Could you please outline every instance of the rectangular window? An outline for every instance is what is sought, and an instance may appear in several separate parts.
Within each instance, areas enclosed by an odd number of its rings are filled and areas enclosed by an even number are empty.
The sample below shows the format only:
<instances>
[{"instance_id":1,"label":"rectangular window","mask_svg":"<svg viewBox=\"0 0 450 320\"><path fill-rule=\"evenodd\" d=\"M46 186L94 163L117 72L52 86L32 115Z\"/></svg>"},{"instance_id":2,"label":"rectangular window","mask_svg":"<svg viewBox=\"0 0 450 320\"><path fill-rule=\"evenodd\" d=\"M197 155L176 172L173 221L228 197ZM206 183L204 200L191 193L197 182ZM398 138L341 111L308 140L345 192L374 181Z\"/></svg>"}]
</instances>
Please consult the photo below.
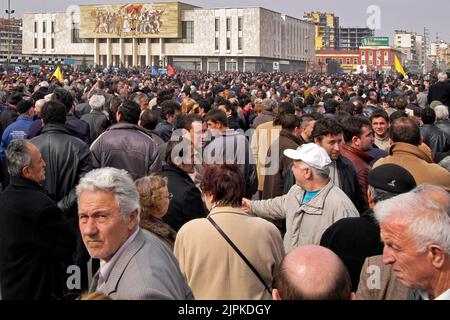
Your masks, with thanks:
<instances>
[{"instance_id":1,"label":"rectangular window","mask_svg":"<svg viewBox=\"0 0 450 320\"><path fill-rule=\"evenodd\" d=\"M217 37L215 37L215 50L218 51L219 49L219 38Z\"/></svg>"},{"instance_id":2,"label":"rectangular window","mask_svg":"<svg viewBox=\"0 0 450 320\"><path fill-rule=\"evenodd\" d=\"M43 33L46 33L46 23L47 22L43 21Z\"/></svg>"},{"instance_id":3,"label":"rectangular window","mask_svg":"<svg viewBox=\"0 0 450 320\"><path fill-rule=\"evenodd\" d=\"M71 37L72 43L84 43L87 41L84 39L80 38L80 27L79 23L74 23L72 24L72 28Z\"/></svg>"},{"instance_id":4,"label":"rectangular window","mask_svg":"<svg viewBox=\"0 0 450 320\"><path fill-rule=\"evenodd\" d=\"M54 51L55 47L55 41L53 40L55 40L52 36L51 41L51 49L53 49Z\"/></svg>"},{"instance_id":5,"label":"rectangular window","mask_svg":"<svg viewBox=\"0 0 450 320\"><path fill-rule=\"evenodd\" d=\"M341 58L339 58L339 64L343 65L341 64L343 64L343 59Z\"/></svg>"},{"instance_id":6,"label":"rectangular window","mask_svg":"<svg viewBox=\"0 0 450 320\"><path fill-rule=\"evenodd\" d=\"M384 51L384 57L387 58L388 56L388 52L386 51Z\"/></svg>"},{"instance_id":7,"label":"rectangular window","mask_svg":"<svg viewBox=\"0 0 450 320\"><path fill-rule=\"evenodd\" d=\"M361 54L362 57L365 57L365 51L362 51Z\"/></svg>"},{"instance_id":8,"label":"rectangular window","mask_svg":"<svg viewBox=\"0 0 450 320\"><path fill-rule=\"evenodd\" d=\"M238 50L241 51L243 50L242 41L242 37L239 37L238 40Z\"/></svg>"},{"instance_id":9,"label":"rectangular window","mask_svg":"<svg viewBox=\"0 0 450 320\"><path fill-rule=\"evenodd\" d=\"M37 33L38 31L38 22L35 21L34 24L34 33Z\"/></svg>"},{"instance_id":10,"label":"rectangular window","mask_svg":"<svg viewBox=\"0 0 450 320\"><path fill-rule=\"evenodd\" d=\"M381 60L379 59L376 60L376 65L379 66L381 65Z\"/></svg>"},{"instance_id":11,"label":"rectangular window","mask_svg":"<svg viewBox=\"0 0 450 320\"><path fill-rule=\"evenodd\" d=\"M346 64L350 64L350 58L346 58Z\"/></svg>"},{"instance_id":12,"label":"rectangular window","mask_svg":"<svg viewBox=\"0 0 450 320\"><path fill-rule=\"evenodd\" d=\"M183 43L193 43L194 41L194 22L192 21L182 21L182 35Z\"/></svg>"},{"instance_id":13,"label":"rectangular window","mask_svg":"<svg viewBox=\"0 0 450 320\"><path fill-rule=\"evenodd\" d=\"M43 38L42 45L43 50L47 49L46 48L46 38Z\"/></svg>"},{"instance_id":14,"label":"rectangular window","mask_svg":"<svg viewBox=\"0 0 450 320\"><path fill-rule=\"evenodd\" d=\"M229 51L231 50L231 41L230 37L227 37L226 42L226 50Z\"/></svg>"},{"instance_id":15,"label":"rectangular window","mask_svg":"<svg viewBox=\"0 0 450 320\"><path fill-rule=\"evenodd\" d=\"M238 17L238 31L243 31L243 19L242 17Z\"/></svg>"},{"instance_id":16,"label":"rectangular window","mask_svg":"<svg viewBox=\"0 0 450 320\"><path fill-rule=\"evenodd\" d=\"M220 28L220 20L221 19L217 18L215 20L215 31L218 32L219 32Z\"/></svg>"},{"instance_id":17,"label":"rectangular window","mask_svg":"<svg viewBox=\"0 0 450 320\"><path fill-rule=\"evenodd\" d=\"M38 39L36 38L34 38L34 49L37 50L38 44Z\"/></svg>"},{"instance_id":18,"label":"rectangular window","mask_svg":"<svg viewBox=\"0 0 450 320\"><path fill-rule=\"evenodd\" d=\"M356 58L354 58L353 64L356 64L354 65L358 64L358 59Z\"/></svg>"},{"instance_id":19,"label":"rectangular window","mask_svg":"<svg viewBox=\"0 0 450 320\"><path fill-rule=\"evenodd\" d=\"M369 53L369 58L372 58L373 57L373 53L371 50Z\"/></svg>"},{"instance_id":20,"label":"rectangular window","mask_svg":"<svg viewBox=\"0 0 450 320\"><path fill-rule=\"evenodd\" d=\"M51 33L55 33L55 21L52 21L51 24Z\"/></svg>"},{"instance_id":21,"label":"rectangular window","mask_svg":"<svg viewBox=\"0 0 450 320\"><path fill-rule=\"evenodd\" d=\"M231 18L226 18L226 31L231 31Z\"/></svg>"}]
</instances>

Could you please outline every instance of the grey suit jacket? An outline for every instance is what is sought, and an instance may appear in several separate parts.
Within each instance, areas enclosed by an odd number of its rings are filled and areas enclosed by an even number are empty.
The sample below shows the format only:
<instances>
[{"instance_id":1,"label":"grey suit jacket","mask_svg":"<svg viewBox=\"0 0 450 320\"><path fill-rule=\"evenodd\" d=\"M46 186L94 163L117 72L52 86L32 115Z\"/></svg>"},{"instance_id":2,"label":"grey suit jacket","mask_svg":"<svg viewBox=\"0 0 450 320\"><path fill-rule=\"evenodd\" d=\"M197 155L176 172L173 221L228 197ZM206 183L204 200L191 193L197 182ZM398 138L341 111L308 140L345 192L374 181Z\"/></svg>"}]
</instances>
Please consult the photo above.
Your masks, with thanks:
<instances>
[{"instance_id":1,"label":"grey suit jacket","mask_svg":"<svg viewBox=\"0 0 450 320\"><path fill-rule=\"evenodd\" d=\"M191 290L187 284L180 270L178 262L169 248L156 236L145 230L141 229L134 240L130 244L128 248L121 255L113 267L107 281L103 285L100 290L98 290L115 299L156 300L191 300L194 298ZM96 292L99 275L98 271L94 277L89 292Z\"/></svg>"}]
</instances>

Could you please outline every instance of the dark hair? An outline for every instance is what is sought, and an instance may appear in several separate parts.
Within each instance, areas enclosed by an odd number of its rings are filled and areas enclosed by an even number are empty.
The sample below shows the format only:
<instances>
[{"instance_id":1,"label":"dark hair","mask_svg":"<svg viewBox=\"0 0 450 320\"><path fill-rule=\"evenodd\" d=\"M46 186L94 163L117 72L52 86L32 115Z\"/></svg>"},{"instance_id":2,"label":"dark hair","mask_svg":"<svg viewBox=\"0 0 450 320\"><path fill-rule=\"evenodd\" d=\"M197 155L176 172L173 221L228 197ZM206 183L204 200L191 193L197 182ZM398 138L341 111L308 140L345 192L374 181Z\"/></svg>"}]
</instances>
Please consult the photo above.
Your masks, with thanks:
<instances>
[{"instance_id":1,"label":"dark hair","mask_svg":"<svg viewBox=\"0 0 450 320\"><path fill-rule=\"evenodd\" d=\"M65 124L66 120L67 111L65 106L60 101L56 100L51 100L43 104L41 111L41 117L44 123L45 124L56 123L61 124Z\"/></svg>"},{"instance_id":2,"label":"dark hair","mask_svg":"<svg viewBox=\"0 0 450 320\"><path fill-rule=\"evenodd\" d=\"M56 88L53 92L51 99L56 100L62 103L66 108L67 113L69 113L73 107L74 99L73 95L68 91L62 88Z\"/></svg>"},{"instance_id":3,"label":"dark hair","mask_svg":"<svg viewBox=\"0 0 450 320\"><path fill-rule=\"evenodd\" d=\"M159 105L159 106L165 101L169 101L173 99L174 94L174 90L173 89L170 89L166 90L162 90L157 93L157 105Z\"/></svg>"},{"instance_id":4,"label":"dark hair","mask_svg":"<svg viewBox=\"0 0 450 320\"><path fill-rule=\"evenodd\" d=\"M296 116L293 114L286 114L282 116L280 120L282 128L282 129L290 131L292 131L297 128L299 128L301 123L300 118Z\"/></svg>"},{"instance_id":5,"label":"dark hair","mask_svg":"<svg viewBox=\"0 0 450 320\"><path fill-rule=\"evenodd\" d=\"M176 149L180 149L179 150L177 154L173 154L174 150L177 146L182 144L187 146L191 146L191 142L179 135L179 139L175 140L170 140L167 145L164 161L170 166L176 166L178 165L173 162L174 156L176 156L182 158L184 157L184 148L182 147Z\"/></svg>"},{"instance_id":6,"label":"dark hair","mask_svg":"<svg viewBox=\"0 0 450 320\"><path fill-rule=\"evenodd\" d=\"M416 122L412 119L407 117L397 118L391 125L390 130L390 136L391 140L395 143L400 142L411 144L417 146L421 145L421 136L420 129Z\"/></svg>"},{"instance_id":7,"label":"dark hair","mask_svg":"<svg viewBox=\"0 0 450 320\"><path fill-rule=\"evenodd\" d=\"M431 108L429 107L425 107L427 108L421 109L421 111L420 116L424 124L429 124L431 125L435 123L436 121L436 115L435 111Z\"/></svg>"},{"instance_id":8,"label":"dark hair","mask_svg":"<svg viewBox=\"0 0 450 320\"><path fill-rule=\"evenodd\" d=\"M168 116L172 116L175 115L176 111L181 111L181 107L179 103L176 102L171 100L166 100L168 101L164 101L161 105L161 110L160 115L162 119L166 120Z\"/></svg>"},{"instance_id":9,"label":"dark hair","mask_svg":"<svg viewBox=\"0 0 450 320\"><path fill-rule=\"evenodd\" d=\"M153 111L149 109L145 109L141 114L140 116L141 126L146 129L150 130L154 130L155 129L158 122L158 120L157 116Z\"/></svg>"},{"instance_id":10,"label":"dark hair","mask_svg":"<svg viewBox=\"0 0 450 320\"><path fill-rule=\"evenodd\" d=\"M343 127L336 120L332 118L325 118L318 120L315 124L314 129L312 133L312 138L313 140L317 138L320 142L325 136L330 135L334 136L337 135L342 134L344 131Z\"/></svg>"},{"instance_id":11,"label":"dark hair","mask_svg":"<svg viewBox=\"0 0 450 320\"><path fill-rule=\"evenodd\" d=\"M367 125L370 129L371 128L371 124L369 120L365 118L356 116L354 116L342 120L341 123L344 129L344 140L346 143L350 143L352 141L353 137L361 137L362 132L362 128Z\"/></svg>"},{"instance_id":12,"label":"dark hair","mask_svg":"<svg viewBox=\"0 0 450 320\"><path fill-rule=\"evenodd\" d=\"M390 115L389 120L391 124L396 120L400 118L407 118L408 116L408 114L404 111L398 110L400 111L396 111Z\"/></svg>"},{"instance_id":13,"label":"dark hair","mask_svg":"<svg viewBox=\"0 0 450 320\"><path fill-rule=\"evenodd\" d=\"M329 99L327 99L324 103L324 110L325 108L326 113L334 114L339 106L339 102L331 98Z\"/></svg>"},{"instance_id":14,"label":"dark hair","mask_svg":"<svg viewBox=\"0 0 450 320\"><path fill-rule=\"evenodd\" d=\"M284 102L279 105L277 114L276 115L273 122L273 125L278 126L276 125L281 125L281 119L284 115L289 114L294 114L295 112L295 107L292 103L288 102Z\"/></svg>"},{"instance_id":15,"label":"dark hair","mask_svg":"<svg viewBox=\"0 0 450 320\"><path fill-rule=\"evenodd\" d=\"M348 300L350 297L352 289L350 276L345 266L344 265L340 268L336 278L334 279L334 283L329 284L328 291L314 295L307 292L304 292L299 288L295 286L295 280L290 277L288 269L284 268L282 262L278 273L275 277L273 287L277 289L282 300Z\"/></svg>"},{"instance_id":16,"label":"dark hair","mask_svg":"<svg viewBox=\"0 0 450 320\"><path fill-rule=\"evenodd\" d=\"M370 120L372 123L373 119L382 117L383 118L385 119L388 124L389 122L389 116L385 110L381 109L375 109L372 113L370 117Z\"/></svg>"},{"instance_id":17,"label":"dark hair","mask_svg":"<svg viewBox=\"0 0 450 320\"><path fill-rule=\"evenodd\" d=\"M398 109L399 110L405 110L406 106L408 105L408 101L403 97L396 97L394 101L394 107Z\"/></svg>"},{"instance_id":18,"label":"dark hair","mask_svg":"<svg viewBox=\"0 0 450 320\"><path fill-rule=\"evenodd\" d=\"M207 113L205 117L205 121L211 121L215 123L219 122L220 123L225 127L229 126L228 125L228 121L226 113L224 111L217 109L212 109Z\"/></svg>"},{"instance_id":19,"label":"dark hair","mask_svg":"<svg viewBox=\"0 0 450 320\"><path fill-rule=\"evenodd\" d=\"M211 193L213 197L213 202L220 206L225 206L240 207L244 196L245 188L245 183L243 174L238 165L232 164L224 164L222 165L206 165L204 175L200 187L203 193Z\"/></svg>"},{"instance_id":20,"label":"dark hair","mask_svg":"<svg viewBox=\"0 0 450 320\"><path fill-rule=\"evenodd\" d=\"M129 100L124 100L120 106L119 107L117 112L118 112L121 117L121 122L124 122L137 125L139 121L141 110L139 105L133 101Z\"/></svg>"}]
</instances>

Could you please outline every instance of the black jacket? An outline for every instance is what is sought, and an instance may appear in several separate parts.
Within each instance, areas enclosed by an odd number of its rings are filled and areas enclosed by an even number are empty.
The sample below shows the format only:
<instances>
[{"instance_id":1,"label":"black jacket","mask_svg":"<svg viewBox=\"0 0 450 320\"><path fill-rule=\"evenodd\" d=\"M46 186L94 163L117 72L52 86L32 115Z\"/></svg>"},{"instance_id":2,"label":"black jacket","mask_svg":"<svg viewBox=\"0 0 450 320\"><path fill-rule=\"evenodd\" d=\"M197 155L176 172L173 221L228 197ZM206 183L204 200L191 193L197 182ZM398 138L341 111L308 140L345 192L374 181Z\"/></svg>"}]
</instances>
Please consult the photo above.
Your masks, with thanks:
<instances>
[{"instance_id":1,"label":"black jacket","mask_svg":"<svg viewBox=\"0 0 450 320\"><path fill-rule=\"evenodd\" d=\"M43 129L40 135L30 141L39 149L46 164L46 179L43 185L45 191L47 191L51 198L58 202L58 206L66 213L72 212L75 213L76 203L76 199L75 188L81 177L92 169L92 158L87 144L75 137L71 135L67 128L60 124L48 124Z\"/></svg>"},{"instance_id":2,"label":"black jacket","mask_svg":"<svg viewBox=\"0 0 450 320\"><path fill-rule=\"evenodd\" d=\"M428 124L424 124L420 129L425 144L430 147L433 152L433 158L436 153L442 153L450 151L450 136L448 136L441 130L437 126Z\"/></svg>"},{"instance_id":3,"label":"black jacket","mask_svg":"<svg viewBox=\"0 0 450 320\"><path fill-rule=\"evenodd\" d=\"M336 161L337 168L339 176L340 186L341 190L349 197L355 206L359 213L363 213L368 209L362 194L357 174L354 168L352 163L348 159L341 155Z\"/></svg>"},{"instance_id":4,"label":"black jacket","mask_svg":"<svg viewBox=\"0 0 450 320\"><path fill-rule=\"evenodd\" d=\"M13 177L9 186L0 196L0 205L1 209L0 220L0 267L1 291L3 299L10 300L42 300L57 299L62 297L66 282L66 268L70 262L71 255L75 248L76 237L71 227L56 204L37 183L26 179Z\"/></svg>"},{"instance_id":5,"label":"black jacket","mask_svg":"<svg viewBox=\"0 0 450 320\"><path fill-rule=\"evenodd\" d=\"M163 221L170 225L175 231L179 231L182 226L189 221L194 219L206 217L206 214L200 192L188 174L177 167L165 165L162 170L161 176L168 178L168 191L173 194L173 198L171 199L167 213L163 218Z\"/></svg>"},{"instance_id":6,"label":"black jacket","mask_svg":"<svg viewBox=\"0 0 450 320\"><path fill-rule=\"evenodd\" d=\"M14 109L9 107L5 109L0 113L0 135L2 135L5 129L12 123L17 120L18 115L17 111Z\"/></svg>"},{"instance_id":7,"label":"black jacket","mask_svg":"<svg viewBox=\"0 0 450 320\"><path fill-rule=\"evenodd\" d=\"M163 120L162 122L158 123L158 124L155 129L154 132L164 140L164 142L168 142L171 138L173 130L173 125L167 122L167 120Z\"/></svg>"},{"instance_id":8,"label":"black jacket","mask_svg":"<svg viewBox=\"0 0 450 320\"><path fill-rule=\"evenodd\" d=\"M450 137L450 119L446 119L446 120L439 121L435 123L436 126Z\"/></svg>"},{"instance_id":9,"label":"black jacket","mask_svg":"<svg viewBox=\"0 0 450 320\"><path fill-rule=\"evenodd\" d=\"M66 122L65 127L70 130L74 132L76 136L77 136L87 144L89 145L92 143L90 134L90 130L89 126L86 122L82 121L72 114L68 114L66 120Z\"/></svg>"},{"instance_id":10,"label":"black jacket","mask_svg":"<svg viewBox=\"0 0 450 320\"><path fill-rule=\"evenodd\" d=\"M444 82L438 82L430 87L429 89L428 98L428 103L431 104L431 102L435 101L439 101L443 104L450 107L450 83L446 81Z\"/></svg>"}]
</instances>

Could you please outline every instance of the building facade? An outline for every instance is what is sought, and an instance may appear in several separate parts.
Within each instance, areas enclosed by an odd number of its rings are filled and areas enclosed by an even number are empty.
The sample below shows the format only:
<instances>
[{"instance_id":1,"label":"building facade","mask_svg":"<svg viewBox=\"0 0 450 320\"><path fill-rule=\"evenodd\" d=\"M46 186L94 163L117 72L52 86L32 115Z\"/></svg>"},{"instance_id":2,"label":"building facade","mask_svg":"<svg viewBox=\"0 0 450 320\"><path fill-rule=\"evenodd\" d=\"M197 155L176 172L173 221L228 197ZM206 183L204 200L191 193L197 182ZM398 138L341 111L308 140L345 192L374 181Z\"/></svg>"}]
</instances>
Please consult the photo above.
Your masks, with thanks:
<instances>
[{"instance_id":1,"label":"building facade","mask_svg":"<svg viewBox=\"0 0 450 320\"><path fill-rule=\"evenodd\" d=\"M81 12L63 13L28 13L24 15L23 35L24 39L23 53L37 56L50 54L73 61L77 64L84 63L107 67L156 66L165 66L169 64L179 69L213 71L273 71L276 65L277 70L287 72L306 71L308 63L314 61L314 24L262 8L202 8L182 3L176 2L178 14L164 10L145 9L150 4L135 4L123 5L117 12L114 5L96 5L90 19L82 18L85 8L81 6ZM170 25L175 31L171 36L164 36L163 30L159 35L159 29ZM154 17L149 16L155 12L163 14L162 23L156 23ZM172 14L170 21L163 18L165 13ZM148 20L152 27L143 24ZM117 32L119 24L123 33Z\"/></svg>"},{"instance_id":2,"label":"building facade","mask_svg":"<svg viewBox=\"0 0 450 320\"><path fill-rule=\"evenodd\" d=\"M314 12L305 13L303 18L315 24L315 50L330 49L337 49L339 46L339 18L332 13Z\"/></svg>"},{"instance_id":3,"label":"building facade","mask_svg":"<svg viewBox=\"0 0 450 320\"><path fill-rule=\"evenodd\" d=\"M374 36L374 30L367 28L346 28L340 27L338 30L338 50L357 50L363 43L363 37L370 37Z\"/></svg>"},{"instance_id":4,"label":"building facade","mask_svg":"<svg viewBox=\"0 0 450 320\"><path fill-rule=\"evenodd\" d=\"M393 48L389 46L363 46L359 48L360 62L361 65L367 65L368 71L389 71L394 70L394 59L396 55L403 66L404 66L406 59L406 54L397 49Z\"/></svg>"},{"instance_id":5,"label":"building facade","mask_svg":"<svg viewBox=\"0 0 450 320\"><path fill-rule=\"evenodd\" d=\"M11 18L10 20L6 19L0 19L0 63L7 63L9 57L11 62L18 61L21 55L22 51L22 20L20 19Z\"/></svg>"},{"instance_id":6,"label":"building facade","mask_svg":"<svg viewBox=\"0 0 450 320\"><path fill-rule=\"evenodd\" d=\"M423 63L421 60L421 56L423 56L422 39L418 37L417 33L413 32L402 31L396 30L394 36L394 47L406 55L405 66L408 71L414 73L421 73L423 69Z\"/></svg>"},{"instance_id":7,"label":"building facade","mask_svg":"<svg viewBox=\"0 0 450 320\"><path fill-rule=\"evenodd\" d=\"M345 73L351 73L356 72L358 65L360 65L360 57L359 50L327 50L325 49L316 51L316 55L315 72L325 72L330 61L335 60L333 61L337 62Z\"/></svg>"}]
</instances>

